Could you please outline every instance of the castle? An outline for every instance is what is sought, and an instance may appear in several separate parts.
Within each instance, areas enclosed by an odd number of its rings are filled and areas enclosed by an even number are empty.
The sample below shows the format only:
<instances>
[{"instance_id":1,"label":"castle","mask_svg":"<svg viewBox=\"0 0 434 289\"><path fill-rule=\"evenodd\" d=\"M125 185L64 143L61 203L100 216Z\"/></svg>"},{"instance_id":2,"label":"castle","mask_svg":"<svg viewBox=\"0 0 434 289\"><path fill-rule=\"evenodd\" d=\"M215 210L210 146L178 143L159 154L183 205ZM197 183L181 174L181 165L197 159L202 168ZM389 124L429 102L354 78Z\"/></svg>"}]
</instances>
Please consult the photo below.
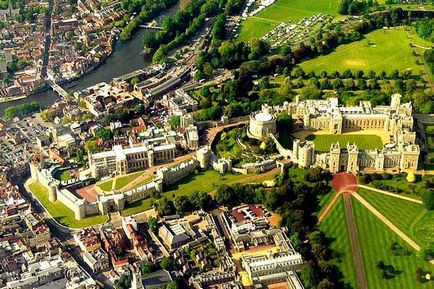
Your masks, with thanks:
<instances>
[{"instance_id":1,"label":"castle","mask_svg":"<svg viewBox=\"0 0 434 289\"><path fill-rule=\"evenodd\" d=\"M402 171L412 171L417 170L420 151L419 147L416 143L416 135L413 129L412 103L401 103L401 94L392 94L390 106L383 105L373 107L369 101L363 101L357 106L340 106L337 98L331 98L324 100L299 100L297 96L295 101L290 103L286 102L281 106L274 107L263 105L261 112L251 113L248 134L251 138L264 139L271 136L275 141L278 149L282 156L290 158L294 162L303 167L319 166L332 172L344 171L355 173L361 170L368 170L383 171L387 169ZM341 134L345 132L368 130L380 130L390 135L390 142L384 145L382 149L360 150L357 145L348 143L344 148L338 143L332 143L329 152L322 153L315 151L315 144L311 141L294 140L292 150L285 149L276 139L276 116L282 113L286 113L294 119L297 127L303 130L312 131L326 131L331 134Z\"/></svg>"}]
</instances>

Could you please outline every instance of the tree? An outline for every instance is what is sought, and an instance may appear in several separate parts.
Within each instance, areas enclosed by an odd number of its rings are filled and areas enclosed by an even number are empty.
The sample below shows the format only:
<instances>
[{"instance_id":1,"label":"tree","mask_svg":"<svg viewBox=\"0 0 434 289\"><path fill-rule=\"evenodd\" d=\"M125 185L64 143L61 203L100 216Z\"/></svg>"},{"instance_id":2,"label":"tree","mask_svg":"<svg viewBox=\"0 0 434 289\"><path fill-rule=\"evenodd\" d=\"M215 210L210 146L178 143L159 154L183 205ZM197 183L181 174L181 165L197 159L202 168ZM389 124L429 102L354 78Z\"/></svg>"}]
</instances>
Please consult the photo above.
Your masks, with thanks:
<instances>
[{"instance_id":1,"label":"tree","mask_svg":"<svg viewBox=\"0 0 434 289\"><path fill-rule=\"evenodd\" d=\"M171 280L168 284L167 282L166 289L179 289L181 288L178 281L174 280L172 282Z\"/></svg>"},{"instance_id":2,"label":"tree","mask_svg":"<svg viewBox=\"0 0 434 289\"><path fill-rule=\"evenodd\" d=\"M329 279L326 278L324 279L318 284L317 288L320 289L331 289L335 288L334 283L329 280Z\"/></svg>"},{"instance_id":3,"label":"tree","mask_svg":"<svg viewBox=\"0 0 434 289\"><path fill-rule=\"evenodd\" d=\"M83 153L82 149L79 148L78 150L77 148L76 157L75 159L78 164L82 164L83 162L84 157L84 153Z\"/></svg>"},{"instance_id":4,"label":"tree","mask_svg":"<svg viewBox=\"0 0 434 289\"><path fill-rule=\"evenodd\" d=\"M153 217L150 217L149 221L148 219L148 224L149 228L152 232L156 233L157 229L158 222L157 218Z\"/></svg>"},{"instance_id":5,"label":"tree","mask_svg":"<svg viewBox=\"0 0 434 289\"><path fill-rule=\"evenodd\" d=\"M101 150L96 140L87 140L84 147L87 152L94 153L99 152Z\"/></svg>"},{"instance_id":6,"label":"tree","mask_svg":"<svg viewBox=\"0 0 434 289\"><path fill-rule=\"evenodd\" d=\"M143 276L147 275L155 271L157 266L151 263L145 262L144 263L140 265L140 269Z\"/></svg>"},{"instance_id":7,"label":"tree","mask_svg":"<svg viewBox=\"0 0 434 289\"><path fill-rule=\"evenodd\" d=\"M406 178L407 182L412 183L414 183L416 180L416 176L412 173L411 172L407 174Z\"/></svg>"},{"instance_id":8,"label":"tree","mask_svg":"<svg viewBox=\"0 0 434 289\"><path fill-rule=\"evenodd\" d=\"M163 257L160 262L160 264L159 262L161 268L165 270L170 271L173 269L173 264L172 260L168 257Z\"/></svg>"},{"instance_id":9,"label":"tree","mask_svg":"<svg viewBox=\"0 0 434 289\"><path fill-rule=\"evenodd\" d=\"M434 257L434 242L430 242L430 243L423 245L419 251L417 252L417 256L422 259L427 260L429 260Z\"/></svg>"},{"instance_id":10,"label":"tree","mask_svg":"<svg viewBox=\"0 0 434 289\"><path fill-rule=\"evenodd\" d=\"M293 127L294 121L292 118L292 117L285 113L281 113L277 118L277 127L279 132L284 133L288 133L292 131Z\"/></svg>"},{"instance_id":11,"label":"tree","mask_svg":"<svg viewBox=\"0 0 434 289\"><path fill-rule=\"evenodd\" d=\"M169 121L170 127L171 125L172 129L174 129L178 127L179 127L180 123L180 116L172 116Z\"/></svg>"},{"instance_id":12,"label":"tree","mask_svg":"<svg viewBox=\"0 0 434 289\"><path fill-rule=\"evenodd\" d=\"M314 268L314 266L312 261L307 261L309 262L306 262L302 265L301 272L300 276L306 288L314 288L316 283L317 277Z\"/></svg>"},{"instance_id":13,"label":"tree","mask_svg":"<svg viewBox=\"0 0 434 289\"><path fill-rule=\"evenodd\" d=\"M206 192L198 191L196 191L192 193L190 197L190 202L195 208L204 209L209 208L211 204L212 200L211 196Z\"/></svg>"},{"instance_id":14,"label":"tree","mask_svg":"<svg viewBox=\"0 0 434 289\"><path fill-rule=\"evenodd\" d=\"M110 129L106 128L103 128L96 132L95 137L100 138L104 140L108 140L113 138L113 133Z\"/></svg>"},{"instance_id":15,"label":"tree","mask_svg":"<svg viewBox=\"0 0 434 289\"><path fill-rule=\"evenodd\" d=\"M167 215L171 215L175 213L175 209L173 201L166 199L168 198L163 197L157 201L157 205L158 209L160 215L164 216Z\"/></svg>"},{"instance_id":16,"label":"tree","mask_svg":"<svg viewBox=\"0 0 434 289\"><path fill-rule=\"evenodd\" d=\"M425 206L428 210L434 210L434 192L432 191L427 191L422 194L422 199Z\"/></svg>"},{"instance_id":17,"label":"tree","mask_svg":"<svg viewBox=\"0 0 434 289\"><path fill-rule=\"evenodd\" d=\"M181 195L177 196L176 196L174 200L174 206L178 214L187 212L191 210L191 204L187 196Z\"/></svg>"}]
</instances>

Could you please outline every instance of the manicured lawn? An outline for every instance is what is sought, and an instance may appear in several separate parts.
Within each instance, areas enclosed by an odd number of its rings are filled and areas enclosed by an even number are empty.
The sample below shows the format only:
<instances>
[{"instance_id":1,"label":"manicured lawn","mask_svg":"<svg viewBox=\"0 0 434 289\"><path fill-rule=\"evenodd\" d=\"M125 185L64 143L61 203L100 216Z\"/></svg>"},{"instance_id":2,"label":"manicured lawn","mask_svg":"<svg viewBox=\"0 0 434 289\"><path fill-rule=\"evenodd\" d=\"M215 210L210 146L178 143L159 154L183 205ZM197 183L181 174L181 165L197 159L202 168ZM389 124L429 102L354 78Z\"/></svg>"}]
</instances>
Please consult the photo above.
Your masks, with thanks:
<instances>
[{"instance_id":1,"label":"manicured lawn","mask_svg":"<svg viewBox=\"0 0 434 289\"><path fill-rule=\"evenodd\" d=\"M143 170L139 172L133 173L116 179L115 190L119 190L121 189L136 179L141 175L143 174Z\"/></svg>"},{"instance_id":2,"label":"manicured lawn","mask_svg":"<svg viewBox=\"0 0 434 289\"><path fill-rule=\"evenodd\" d=\"M434 272L434 266L427 262L416 257L415 251L406 245L406 243L375 216L357 201L353 199L353 203L355 214L360 245L364 264L367 283L368 288L383 289L391 289L404 288L419 289L432 288L433 282L419 283L416 279L415 274L418 267L428 271ZM386 265L393 265L395 269L401 271L395 277L387 280L382 278L382 271L376 267L379 261L383 261ZM395 256L391 249L391 243L396 242L409 251L411 255L405 256Z\"/></svg>"},{"instance_id":3,"label":"manicured lawn","mask_svg":"<svg viewBox=\"0 0 434 289\"><path fill-rule=\"evenodd\" d=\"M347 143L354 143L358 146L359 150L374 149L380 149L384 146L380 137L375 135L352 135L348 134L336 135L329 134L331 135L310 135L305 139L314 141L316 151L324 152L328 152L332 143L340 142L340 148L346 148Z\"/></svg>"},{"instance_id":4,"label":"manicured lawn","mask_svg":"<svg viewBox=\"0 0 434 289\"><path fill-rule=\"evenodd\" d=\"M320 228L331 241L330 248L337 253L333 261L339 268L343 275L344 282L354 288L356 288L356 275L354 263L352 256L351 248L347 224L345 214L342 196L320 225Z\"/></svg>"},{"instance_id":5,"label":"manicured lawn","mask_svg":"<svg viewBox=\"0 0 434 289\"><path fill-rule=\"evenodd\" d=\"M48 192L45 187L38 183L33 183L29 185L29 188L35 197L39 200L52 216L55 220L61 224L69 227L78 228L92 226L103 223L108 221L107 216L103 215L98 215L86 218L82 220L75 220L73 211L59 201L51 202L48 199Z\"/></svg>"},{"instance_id":6,"label":"manicured lawn","mask_svg":"<svg viewBox=\"0 0 434 289\"><path fill-rule=\"evenodd\" d=\"M317 196L319 208L317 212L316 211L316 216L319 216L330 202L336 193L336 191L335 190L331 190L330 192L324 195L319 195Z\"/></svg>"},{"instance_id":7,"label":"manicured lawn","mask_svg":"<svg viewBox=\"0 0 434 289\"><path fill-rule=\"evenodd\" d=\"M113 182L113 179L111 179L109 180L104 182L98 185L103 191L111 191Z\"/></svg>"},{"instance_id":8,"label":"manicured lawn","mask_svg":"<svg viewBox=\"0 0 434 289\"><path fill-rule=\"evenodd\" d=\"M407 69L411 69L413 73L419 75L421 70L425 69L423 65L416 65L417 58L412 54L413 50L410 46L410 41L404 28L400 27L387 30L380 29L366 35L364 39L348 44L339 46L335 51L327 55L303 62L300 66L307 72L313 71L318 72L323 71L332 72L336 70L342 72L347 69L368 71L372 70L378 73L384 70L389 73L395 70L402 71Z\"/></svg>"},{"instance_id":9,"label":"manicured lawn","mask_svg":"<svg viewBox=\"0 0 434 289\"><path fill-rule=\"evenodd\" d=\"M312 16L319 13L329 14L333 15L337 13L338 1L334 0L277 0L274 4L261 11L261 12L243 22L239 38L243 41L247 41L255 38L259 38L275 27L281 22L291 20L296 23L303 18Z\"/></svg>"},{"instance_id":10,"label":"manicured lawn","mask_svg":"<svg viewBox=\"0 0 434 289\"><path fill-rule=\"evenodd\" d=\"M426 244L428 242L434 242L434 212L427 210L423 205L391 197L367 190L359 188L358 193L402 231L420 245Z\"/></svg>"},{"instance_id":11,"label":"manicured lawn","mask_svg":"<svg viewBox=\"0 0 434 289\"><path fill-rule=\"evenodd\" d=\"M71 175L70 170L64 170L60 175L60 180L62 181L66 181L71 179Z\"/></svg>"},{"instance_id":12,"label":"manicured lawn","mask_svg":"<svg viewBox=\"0 0 434 289\"><path fill-rule=\"evenodd\" d=\"M223 175L213 170L209 170L205 172L202 172L196 175L191 175L182 180L170 188L161 195L169 199L173 199L179 195L183 195L190 196L193 192L198 191L210 192L217 188L220 184L226 184L237 181L242 181L242 179L252 175L230 174ZM151 208L154 201L154 198L149 198L130 205L128 208L121 212L123 216L138 213L146 210Z\"/></svg>"}]
</instances>

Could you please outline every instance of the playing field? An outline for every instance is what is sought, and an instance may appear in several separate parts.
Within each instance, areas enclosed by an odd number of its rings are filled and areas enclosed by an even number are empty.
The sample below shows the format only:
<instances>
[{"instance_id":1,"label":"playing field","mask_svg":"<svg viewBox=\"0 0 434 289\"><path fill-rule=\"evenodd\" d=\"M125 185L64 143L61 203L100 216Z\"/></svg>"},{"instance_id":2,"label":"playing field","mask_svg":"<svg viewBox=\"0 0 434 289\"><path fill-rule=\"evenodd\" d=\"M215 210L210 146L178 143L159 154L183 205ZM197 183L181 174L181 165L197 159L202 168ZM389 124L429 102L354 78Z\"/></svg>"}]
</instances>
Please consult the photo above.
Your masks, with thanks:
<instances>
[{"instance_id":1,"label":"playing field","mask_svg":"<svg viewBox=\"0 0 434 289\"><path fill-rule=\"evenodd\" d=\"M106 222L108 220L107 216L103 215L98 215L90 217L87 217L79 221L75 220L74 213L66 206L58 200L54 202L50 202L48 198L48 192L46 188L39 183L33 183L28 186L34 196L38 199L56 221L63 225L70 227L77 228L92 226Z\"/></svg>"},{"instance_id":2,"label":"playing field","mask_svg":"<svg viewBox=\"0 0 434 289\"><path fill-rule=\"evenodd\" d=\"M315 146L315 150L321 152L328 152L332 143L340 142L340 148L346 148L347 143L355 143L359 149L363 150L372 149L381 149L383 146L382 140L379 136L375 135L355 135L349 134L335 135L329 134L331 135L320 134L322 135L309 135L305 140L312 140Z\"/></svg>"},{"instance_id":3,"label":"playing field","mask_svg":"<svg viewBox=\"0 0 434 289\"><path fill-rule=\"evenodd\" d=\"M354 263L352 256L352 254L348 229L346 222L343 199L342 196L320 225L320 228L331 241L330 247L336 252L336 257L333 262L338 266L343 275L343 282L351 286L350 288L356 288L356 275Z\"/></svg>"},{"instance_id":4,"label":"playing field","mask_svg":"<svg viewBox=\"0 0 434 289\"><path fill-rule=\"evenodd\" d=\"M426 244L430 242L434 242L434 211L428 211L423 205L395 198L364 189L359 189L359 194L394 224L402 231L420 245Z\"/></svg>"},{"instance_id":5,"label":"playing field","mask_svg":"<svg viewBox=\"0 0 434 289\"><path fill-rule=\"evenodd\" d=\"M254 16L250 17L242 23L239 39L243 41L247 41L255 38L259 38L275 27L281 22L291 20L296 23L303 18L312 16L319 13L329 14L333 15L337 13L338 0L277 0L275 3Z\"/></svg>"},{"instance_id":6,"label":"playing field","mask_svg":"<svg viewBox=\"0 0 434 289\"><path fill-rule=\"evenodd\" d=\"M406 288L419 289L432 288L432 282L421 283L416 280L416 271L419 267L427 271L434 271L433 265L416 257L416 252L412 249L397 235L393 232L383 223L359 202L353 199L354 209L356 220L359 239L365 271L368 288L383 289L389 289ZM385 279L382 276L382 271L377 267L378 261L382 261L388 265L393 265L398 272L393 278ZM410 252L411 255L405 256L394 255L391 246L394 241Z\"/></svg>"},{"instance_id":7,"label":"playing field","mask_svg":"<svg viewBox=\"0 0 434 289\"><path fill-rule=\"evenodd\" d=\"M404 27L400 27L387 30L377 30L366 35L362 40L348 44L339 46L335 51L327 55L318 57L314 59L306 61L300 64L301 68L308 72L313 71L317 72L324 71L330 72L337 71L342 72L347 69L356 70L364 70L365 72L372 70L378 73L382 71L389 73L395 70L402 71L410 68L414 74L420 74L420 70L425 70L424 64L416 64L417 57L413 55L413 49L410 45L410 40L407 32ZM419 39L415 40L417 36L413 35L413 41L419 43Z\"/></svg>"}]
</instances>

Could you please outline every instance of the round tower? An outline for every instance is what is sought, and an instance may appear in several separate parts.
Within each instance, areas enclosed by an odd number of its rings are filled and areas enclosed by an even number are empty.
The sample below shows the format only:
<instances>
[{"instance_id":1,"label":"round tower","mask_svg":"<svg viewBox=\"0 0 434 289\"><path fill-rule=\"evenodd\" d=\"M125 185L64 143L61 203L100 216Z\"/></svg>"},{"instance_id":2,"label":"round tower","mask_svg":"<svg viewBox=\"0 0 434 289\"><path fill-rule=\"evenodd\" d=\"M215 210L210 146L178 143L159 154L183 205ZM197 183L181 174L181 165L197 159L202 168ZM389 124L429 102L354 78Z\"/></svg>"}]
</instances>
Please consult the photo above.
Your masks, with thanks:
<instances>
[{"instance_id":1,"label":"round tower","mask_svg":"<svg viewBox=\"0 0 434 289\"><path fill-rule=\"evenodd\" d=\"M54 182L50 182L48 188L48 197L50 202L53 202L57 200L57 187L55 183Z\"/></svg>"}]
</instances>

